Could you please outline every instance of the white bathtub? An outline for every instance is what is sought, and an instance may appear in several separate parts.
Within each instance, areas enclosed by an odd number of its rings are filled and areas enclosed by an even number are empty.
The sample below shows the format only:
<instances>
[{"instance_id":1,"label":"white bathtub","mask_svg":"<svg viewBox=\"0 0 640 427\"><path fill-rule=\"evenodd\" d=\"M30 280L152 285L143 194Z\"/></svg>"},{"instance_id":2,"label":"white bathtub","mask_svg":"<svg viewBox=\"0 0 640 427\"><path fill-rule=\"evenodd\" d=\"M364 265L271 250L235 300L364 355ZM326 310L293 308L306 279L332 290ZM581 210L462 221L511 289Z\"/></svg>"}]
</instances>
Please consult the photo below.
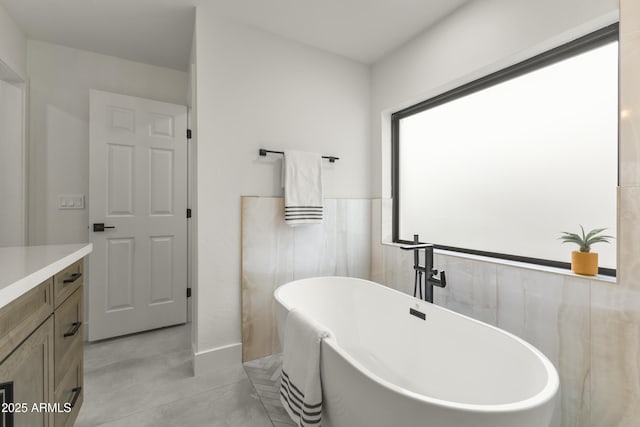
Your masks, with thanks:
<instances>
[{"instance_id":1,"label":"white bathtub","mask_svg":"<svg viewBox=\"0 0 640 427\"><path fill-rule=\"evenodd\" d=\"M287 311L295 306L332 330L334 337L322 343L321 375L323 384L323 427L392 427L411 426L448 427L535 427L548 426L552 415L553 403L559 384L557 372L549 360L530 344L502 330L366 280L338 277L325 277L293 281L276 289L278 325L283 332ZM409 314L411 308L426 314L425 320Z\"/></svg>"}]
</instances>

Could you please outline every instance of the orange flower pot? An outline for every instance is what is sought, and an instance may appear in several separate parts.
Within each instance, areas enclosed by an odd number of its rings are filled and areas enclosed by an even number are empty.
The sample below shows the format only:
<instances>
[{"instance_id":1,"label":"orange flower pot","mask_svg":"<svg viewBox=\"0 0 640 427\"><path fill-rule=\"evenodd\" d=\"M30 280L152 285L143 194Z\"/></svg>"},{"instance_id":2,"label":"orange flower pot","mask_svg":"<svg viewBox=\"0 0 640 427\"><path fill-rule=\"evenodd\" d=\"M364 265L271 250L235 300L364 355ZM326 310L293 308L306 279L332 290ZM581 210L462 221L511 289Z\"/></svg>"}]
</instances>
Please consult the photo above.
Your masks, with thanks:
<instances>
[{"instance_id":1,"label":"orange flower pot","mask_svg":"<svg viewBox=\"0 0 640 427\"><path fill-rule=\"evenodd\" d=\"M572 254L572 271L577 274L593 276L598 274L598 253L587 252L573 251Z\"/></svg>"}]
</instances>

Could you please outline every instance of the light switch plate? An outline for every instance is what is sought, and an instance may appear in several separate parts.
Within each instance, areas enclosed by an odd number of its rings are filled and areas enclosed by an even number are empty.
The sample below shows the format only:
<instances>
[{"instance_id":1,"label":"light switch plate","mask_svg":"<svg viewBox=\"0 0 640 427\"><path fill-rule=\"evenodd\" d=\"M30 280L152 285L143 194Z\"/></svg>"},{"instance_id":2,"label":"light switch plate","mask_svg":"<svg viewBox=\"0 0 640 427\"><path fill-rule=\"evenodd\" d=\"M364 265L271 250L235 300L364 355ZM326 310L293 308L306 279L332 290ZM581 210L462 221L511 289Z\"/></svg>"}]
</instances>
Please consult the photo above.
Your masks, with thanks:
<instances>
[{"instance_id":1,"label":"light switch plate","mask_svg":"<svg viewBox=\"0 0 640 427\"><path fill-rule=\"evenodd\" d=\"M85 205L84 199L84 195L80 194L65 194L63 195L59 195L58 200L58 208L67 210L70 209L84 209Z\"/></svg>"}]
</instances>

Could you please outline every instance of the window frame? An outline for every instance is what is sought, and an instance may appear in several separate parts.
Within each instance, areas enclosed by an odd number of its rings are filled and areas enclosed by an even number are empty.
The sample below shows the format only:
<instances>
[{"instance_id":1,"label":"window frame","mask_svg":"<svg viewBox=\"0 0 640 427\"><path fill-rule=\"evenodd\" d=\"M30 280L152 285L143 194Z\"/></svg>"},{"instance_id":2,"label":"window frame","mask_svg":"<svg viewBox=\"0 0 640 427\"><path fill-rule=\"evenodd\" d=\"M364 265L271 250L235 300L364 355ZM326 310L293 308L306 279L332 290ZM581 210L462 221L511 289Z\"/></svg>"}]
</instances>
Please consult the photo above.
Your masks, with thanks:
<instances>
[{"instance_id":1,"label":"window frame","mask_svg":"<svg viewBox=\"0 0 640 427\"><path fill-rule=\"evenodd\" d=\"M392 239L393 243L410 244L414 242L400 239L399 232L400 195L399 168L400 120L426 110L509 80L571 57L619 40L619 23L614 23L581 37L557 47L453 89L391 114L391 159L392 223ZM571 263L492 252L442 245L434 242L434 248L444 250L545 266L566 269L571 269ZM599 267L598 274L616 277L616 269ZM620 169L619 124L618 126L618 186Z\"/></svg>"}]
</instances>

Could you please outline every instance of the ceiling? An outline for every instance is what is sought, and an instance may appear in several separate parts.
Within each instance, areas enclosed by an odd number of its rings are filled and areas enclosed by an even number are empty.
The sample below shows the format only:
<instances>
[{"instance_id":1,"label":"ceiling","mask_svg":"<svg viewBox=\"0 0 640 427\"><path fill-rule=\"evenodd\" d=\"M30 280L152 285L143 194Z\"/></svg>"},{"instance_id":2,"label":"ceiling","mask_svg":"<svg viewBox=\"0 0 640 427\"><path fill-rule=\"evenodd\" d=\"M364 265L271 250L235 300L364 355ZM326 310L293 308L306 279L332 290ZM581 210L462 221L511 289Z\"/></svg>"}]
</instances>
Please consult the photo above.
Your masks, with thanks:
<instances>
[{"instance_id":1,"label":"ceiling","mask_svg":"<svg viewBox=\"0 0 640 427\"><path fill-rule=\"evenodd\" d=\"M187 69L193 31L195 8L199 2L214 3L221 16L361 62L371 64L418 34L469 0L200 0L0 0L9 13L29 38L45 41L160 66L183 70Z\"/></svg>"}]
</instances>

